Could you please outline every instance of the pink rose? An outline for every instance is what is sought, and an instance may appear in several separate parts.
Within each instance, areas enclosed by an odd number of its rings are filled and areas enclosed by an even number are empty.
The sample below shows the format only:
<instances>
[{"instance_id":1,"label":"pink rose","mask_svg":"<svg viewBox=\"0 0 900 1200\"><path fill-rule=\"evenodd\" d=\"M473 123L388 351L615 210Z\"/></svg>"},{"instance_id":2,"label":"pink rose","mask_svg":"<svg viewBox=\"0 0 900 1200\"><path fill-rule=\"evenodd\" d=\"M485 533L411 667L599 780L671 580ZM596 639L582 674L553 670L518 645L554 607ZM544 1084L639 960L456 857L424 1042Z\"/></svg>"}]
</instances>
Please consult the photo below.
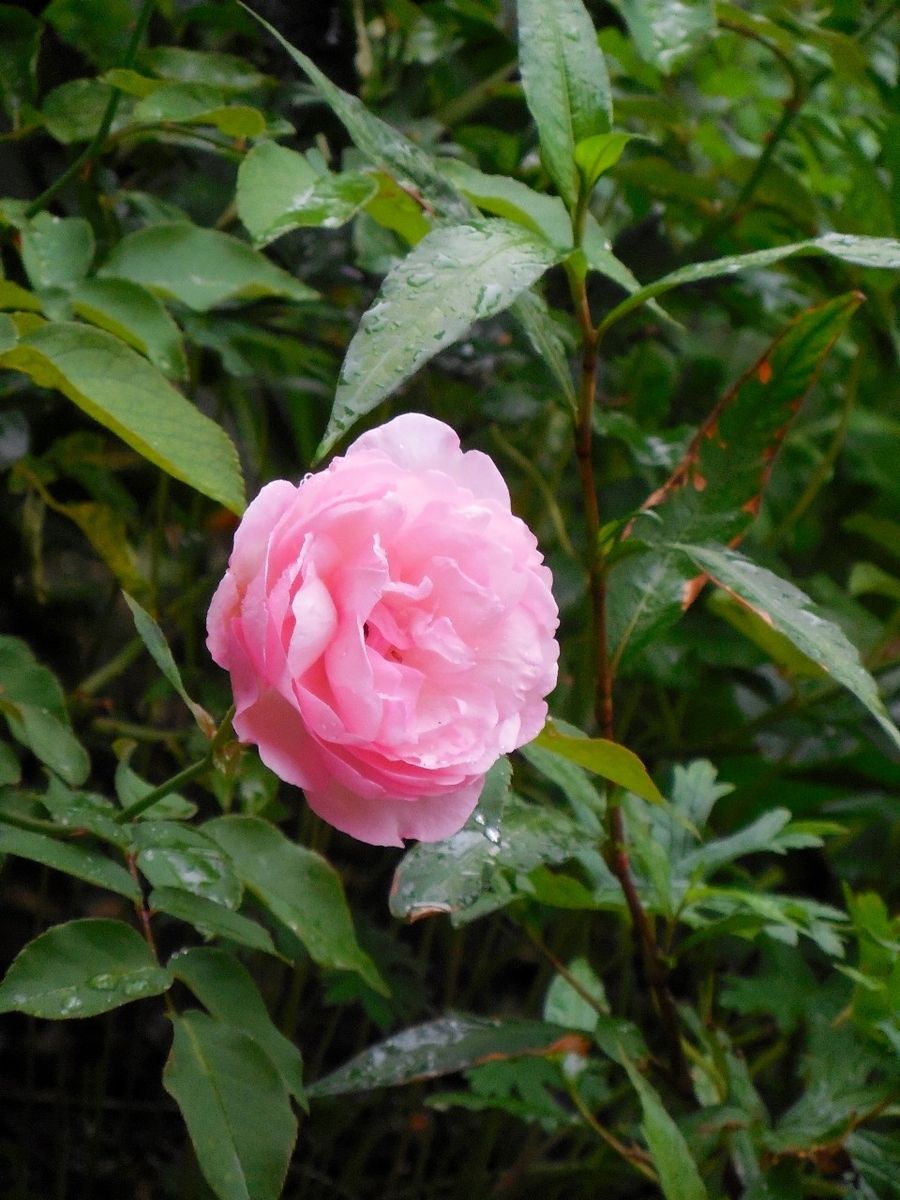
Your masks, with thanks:
<instances>
[{"instance_id":1,"label":"pink rose","mask_svg":"<svg viewBox=\"0 0 900 1200\"><path fill-rule=\"evenodd\" d=\"M454 430L433 418L411 413L363 435L324 471L295 485L281 480L269 483L249 506L236 533L228 569L212 601L208 616L208 647L215 661L230 672L236 707L234 727L241 740L257 744L262 760L282 779L302 787L313 810L337 828L371 844L402 845L402 838L436 841L458 831L477 804L486 771L502 755L535 738L546 718L545 697L556 684L558 611L551 593L551 577L528 527L511 513L508 490L490 458L477 451L462 452Z\"/></svg>"}]
</instances>

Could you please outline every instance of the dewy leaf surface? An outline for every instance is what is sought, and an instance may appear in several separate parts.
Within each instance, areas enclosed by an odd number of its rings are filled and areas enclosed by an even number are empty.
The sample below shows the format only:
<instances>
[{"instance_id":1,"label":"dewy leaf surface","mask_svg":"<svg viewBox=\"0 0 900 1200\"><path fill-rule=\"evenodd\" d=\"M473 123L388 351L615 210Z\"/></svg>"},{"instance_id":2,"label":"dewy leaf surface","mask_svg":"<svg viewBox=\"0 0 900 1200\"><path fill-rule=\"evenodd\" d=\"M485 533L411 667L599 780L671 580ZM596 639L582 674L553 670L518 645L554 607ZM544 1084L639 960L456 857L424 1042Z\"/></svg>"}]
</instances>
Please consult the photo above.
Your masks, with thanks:
<instances>
[{"instance_id":1,"label":"dewy leaf surface","mask_svg":"<svg viewBox=\"0 0 900 1200\"><path fill-rule=\"evenodd\" d=\"M296 1124L286 1086L262 1048L243 1030L216 1021L193 1009L174 1019L174 1042L163 1076L163 1085L181 1109L203 1173L219 1200L279 1200L296 1135Z\"/></svg>"},{"instance_id":2,"label":"dewy leaf surface","mask_svg":"<svg viewBox=\"0 0 900 1200\"><path fill-rule=\"evenodd\" d=\"M617 0L616 6L624 17L639 56L668 76L711 34L715 26L716 14L712 0Z\"/></svg>"},{"instance_id":3,"label":"dewy leaf surface","mask_svg":"<svg viewBox=\"0 0 900 1200\"><path fill-rule=\"evenodd\" d=\"M612 102L608 76L593 24L581 0L518 0L519 48L521 75L527 103L538 129L543 159L549 172L567 205L573 209L578 197L579 181L575 158L575 146L590 136L608 131L612 121Z\"/></svg>"},{"instance_id":4,"label":"dewy leaf surface","mask_svg":"<svg viewBox=\"0 0 900 1200\"><path fill-rule=\"evenodd\" d=\"M900 748L900 732L888 716L873 678L860 662L858 653L839 626L817 614L809 597L798 588L733 550L712 546L675 545L674 549L683 553L698 567L709 574L720 586L748 604L775 628L789 638L794 645L858 698L872 714L894 743Z\"/></svg>"},{"instance_id":5,"label":"dewy leaf surface","mask_svg":"<svg viewBox=\"0 0 900 1200\"><path fill-rule=\"evenodd\" d=\"M39 386L57 388L91 416L164 471L239 514L244 508L243 485L236 450L225 432L181 395L150 362L112 335L76 322L48 323L25 334L16 346L0 356L0 365L28 374Z\"/></svg>"},{"instance_id":6,"label":"dewy leaf surface","mask_svg":"<svg viewBox=\"0 0 900 1200\"><path fill-rule=\"evenodd\" d=\"M461 336L477 320L495 316L560 258L560 251L540 237L505 219L488 219L477 223L433 229L388 275L373 306L364 315L347 351L338 384L334 408L318 454L325 454L358 417L370 411L435 354Z\"/></svg>"}]
</instances>

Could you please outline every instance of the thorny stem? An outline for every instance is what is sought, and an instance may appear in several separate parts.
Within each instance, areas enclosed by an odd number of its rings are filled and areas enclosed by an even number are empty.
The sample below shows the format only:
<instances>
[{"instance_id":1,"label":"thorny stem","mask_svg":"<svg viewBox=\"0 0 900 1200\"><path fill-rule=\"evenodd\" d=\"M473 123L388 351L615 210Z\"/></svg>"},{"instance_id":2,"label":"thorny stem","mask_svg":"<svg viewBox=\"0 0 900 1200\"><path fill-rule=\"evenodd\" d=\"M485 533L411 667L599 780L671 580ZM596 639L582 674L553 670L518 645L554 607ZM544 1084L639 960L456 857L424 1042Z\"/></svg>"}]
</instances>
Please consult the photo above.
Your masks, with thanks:
<instances>
[{"instance_id":1,"label":"thorny stem","mask_svg":"<svg viewBox=\"0 0 900 1200\"><path fill-rule=\"evenodd\" d=\"M82 172L88 170L103 145L114 120L122 93L114 87L99 127L85 149L55 181L26 208L26 216L30 219L45 208L68 183ZM154 6L153 0L144 0L133 29L132 35L121 65L124 68L130 68L133 64L141 41L150 19Z\"/></svg>"},{"instance_id":2,"label":"thorny stem","mask_svg":"<svg viewBox=\"0 0 900 1200\"><path fill-rule=\"evenodd\" d=\"M613 689L614 679L610 661L607 632L607 593L605 565L600 544L601 519L592 456L593 418L596 397L600 336L591 316L584 276L570 266L568 277L577 318L582 332L583 346L575 434L576 448L588 533L588 566L592 611L597 683L595 702L596 719L604 738L615 740ZM620 801L611 789L607 807L607 862L622 889L633 927L640 945L645 974L656 1003L668 1047L673 1084L683 1096L691 1095L691 1082L683 1052L675 1002L668 985L668 969L661 956L653 928L641 901L630 866L624 820ZM576 219L576 229L583 227L583 219Z\"/></svg>"}]
</instances>

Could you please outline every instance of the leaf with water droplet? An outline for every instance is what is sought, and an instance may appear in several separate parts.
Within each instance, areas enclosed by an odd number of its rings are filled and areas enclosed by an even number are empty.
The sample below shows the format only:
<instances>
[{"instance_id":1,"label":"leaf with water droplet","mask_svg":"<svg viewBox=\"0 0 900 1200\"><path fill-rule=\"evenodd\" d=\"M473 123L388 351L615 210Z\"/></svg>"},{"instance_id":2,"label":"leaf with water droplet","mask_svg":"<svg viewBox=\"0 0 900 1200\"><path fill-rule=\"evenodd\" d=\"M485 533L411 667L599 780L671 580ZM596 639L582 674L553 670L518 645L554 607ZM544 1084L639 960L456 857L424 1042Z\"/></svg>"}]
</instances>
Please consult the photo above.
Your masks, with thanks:
<instances>
[{"instance_id":1,"label":"leaf with water droplet","mask_svg":"<svg viewBox=\"0 0 900 1200\"><path fill-rule=\"evenodd\" d=\"M16 855L66 873L99 887L134 900L140 899L139 889L126 869L98 851L81 845L61 841L56 838L6 825L0 825L0 854Z\"/></svg>"},{"instance_id":2,"label":"leaf with water droplet","mask_svg":"<svg viewBox=\"0 0 900 1200\"><path fill-rule=\"evenodd\" d=\"M111 1010L135 999L162 993L172 984L169 972L158 965L151 950L135 929L121 921L89 918L54 926L25 946L15 958L0 987L0 1012L14 1010L49 1019L87 1017Z\"/></svg>"},{"instance_id":3,"label":"leaf with water droplet","mask_svg":"<svg viewBox=\"0 0 900 1200\"><path fill-rule=\"evenodd\" d=\"M239 908L243 891L241 883L228 858L217 844L197 829L171 821L145 821L136 824L133 833L138 850L137 865L154 887L164 888L175 887L208 899L231 909Z\"/></svg>"},{"instance_id":4,"label":"leaf with water droplet","mask_svg":"<svg viewBox=\"0 0 900 1200\"><path fill-rule=\"evenodd\" d=\"M487 220L433 230L387 275L376 303L367 312L349 346L339 380L334 407L317 455L324 455L357 418L370 411L441 349L461 337L475 321L497 315L560 258L562 252L538 235L502 218Z\"/></svg>"}]
</instances>

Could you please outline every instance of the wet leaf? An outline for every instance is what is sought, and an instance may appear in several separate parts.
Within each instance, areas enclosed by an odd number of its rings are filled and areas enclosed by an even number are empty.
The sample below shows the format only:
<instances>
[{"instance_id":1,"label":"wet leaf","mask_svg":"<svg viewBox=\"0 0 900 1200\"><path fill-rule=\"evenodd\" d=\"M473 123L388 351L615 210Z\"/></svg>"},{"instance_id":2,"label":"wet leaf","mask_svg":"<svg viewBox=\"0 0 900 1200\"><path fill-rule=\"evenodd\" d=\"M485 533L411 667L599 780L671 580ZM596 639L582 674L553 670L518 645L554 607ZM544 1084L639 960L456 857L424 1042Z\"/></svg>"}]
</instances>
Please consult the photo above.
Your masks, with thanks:
<instances>
[{"instance_id":1,"label":"wet leaf","mask_svg":"<svg viewBox=\"0 0 900 1200\"><path fill-rule=\"evenodd\" d=\"M105 919L81 919L53 927L25 946L13 961L0 987L0 1011L22 1011L34 1016L52 1019L82 1018L108 1011L126 1003L162 993L171 985L170 973L158 966L147 944L133 928L120 921Z\"/></svg>"},{"instance_id":2,"label":"wet leaf","mask_svg":"<svg viewBox=\"0 0 900 1200\"><path fill-rule=\"evenodd\" d=\"M277 951L267 930L255 921L207 898L178 888L161 887L154 888L149 897L148 906L151 910L160 911L194 926L205 938L220 937L262 952L277 956Z\"/></svg>"},{"instance_id":3,"label":"wet leaf","mask_svg":"<svg viewBox=\"0 0 900 1200\"><path fill-rule=\"evenodd\" d=\"M81 217L61 218L42 212L29 221L21 232L21 249L23 264L32 286L36 289L65 288L73 285L85 276L91 264L95 249L94 237L90 224Z\"/></svg>"},{"instance_id":4,"label":"wet leaf","mask_svg":"<svg viewBox=\"0 0 900 1200\"><path fill-rule=\"evenodd\" d=\"M306 1088L310 1097L334 1095L402 1084L452 1073L484 1062L526 1055L547 1055L566 1052L566 1029L541 1021L521 1020L496 1020L463 1014L453 1014L404 1030L363 1052L337 1070Z\"/></svg>"},{"instance_id":5,"label":"wet leaf","mask_svg":"<svg viewBox=\"0 0 900 1200\"><path fill-rule=\"evenodd\" d=\"M180 330L159 299L146 289L127 280L113 279L89 279L78 282L70 296L72 310L77 316L115 335L143 354L169 378L183 379L187 376L187 366Z\"/></svg>"},{"instance_id":6,"label":"wet leaf","mask_svg":"<svg viewBox=\"0 0 900 1200\"><path fill-rule=\"evenodd\" d=\"M643 1116L642 1129L659 1177L659 1185L666 1200L708 1200L708 1194L684 1136L665 1108L659 1095L627 1057L622 1055L622 1063L639 1097Z\"/></svg>"},{"instance_id":7,"label":"wet leaf","mask_svg":"<svg viewBox=\"0 0 900 1200\"><path fill-rule=\"evenodd\" d=\"M716 17L713 0L619 0L615 0L615 5L623 15L636 50L640 57L667 75L677 69L691 53L698 49L714 30Z\"/></svg>"},{"instance_id":8,"label":"wet leaf","mask_svg":"<svg viewBox=\"0 0 900 1200\"><path fill-rule=\"evenodd\" d=\"M161 820L145 820L134 824L133 835L138 851L137 866L155 888L179 888L233 909L239 908L242 897L242 886L230 863L218 845L198 830L181 823Z\"/></svg>"},{"instance_id":9,"label":"wet leaf","mask_svg":"<svg viewBox=\"0 0 900 1200\"><path fill-rule=\"evenodd\" d=\"M78 844L59 840L50 836L20 829L0 823L0 854L16 855L63 872L134 901L141 899L139 888L127 870L101 853Z\"/></svg>"},{"instance_id":10,"label":"wet leaf","mask_svg":"<svg viewBox=\"0 0 900 1200\"><path fill-rule=\"evenodd\" d=\"M205 710L188 696L182 680L181 675L161 628L148 612L131 596L125 591L124 597L133 617L137 632L157 666L194 716L200 729L209 737L213 734L215 727L213 720Z\"/></svg>"},{"instance_id":11,"label":"wet leaf","mask_svg":"<svg viewBox=\"0 0 900 1200\"><path fill-rule=\"evenodd\" d=\"M622 745L605 739L573 737L560 732L549 722L535 740L537 746L572 762L654 803L663 803L663 798L638 757Z\"/></svg>"},{"instance_id":12,"label":"wet leaf","mask_svg":"<svg viewBox=\"0 0 900 1200\"><path fill-rule=\"evenodd\" d=\"M348 348L339 379L333 411L317 454L321 458L359 417L370 411L440 350L461 337L476 320L490 318L509 306L513 300L561 256L549 243L510 221L488 218L479 223L434 229L389 273L373 306L366 312Z\"/></svg>"}]
</instances>

